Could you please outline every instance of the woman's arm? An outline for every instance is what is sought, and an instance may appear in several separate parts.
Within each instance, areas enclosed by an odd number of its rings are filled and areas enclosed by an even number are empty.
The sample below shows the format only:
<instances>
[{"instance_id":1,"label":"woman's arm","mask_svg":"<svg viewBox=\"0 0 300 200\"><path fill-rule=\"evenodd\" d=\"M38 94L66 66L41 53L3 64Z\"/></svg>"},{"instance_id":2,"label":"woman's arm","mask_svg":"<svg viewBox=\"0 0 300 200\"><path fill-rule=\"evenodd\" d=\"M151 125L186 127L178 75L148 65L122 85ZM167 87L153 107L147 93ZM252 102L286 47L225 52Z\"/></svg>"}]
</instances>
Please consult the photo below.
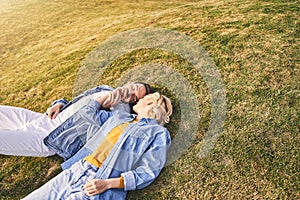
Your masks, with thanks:
<instances>
[{"instance_id":1,"label":"woman's arm","mask_svg":"<svg viewBox=\"0 0 300 200\"><path fill-rule=\"evenodd\" d=\"M124 179L124 190L126 191L140 189L144 188L151 184L159 175L167 160L167 152L171 144L171 138L168 131L165 127L164 130L160 130L159 132L153 133L155 137L141 157L136 164L134 162L135 169L130 170L120 174Z\"/></svg>"},{"instance_id":2,"label":"woman's arm","mask_svg":"<svg viewBox=\"0 0 300 200\"><path fill-rule=\"evenodd\" d=\"M167 151L169 147L171 142L171 138L166 128L164 130L156 134L156 136L147 149L141 157L138 162L134 164L135 168L127 171L121 174L120 178L99 179L95 179L85 185L85 191L87 195L91 196L99 194L109 189L114 188L124 188L125 191L132 190L140 189L145 187L149 185L157 178L165 164L167 157ZM117 157L126 157L126 155L120 155ZM124 158L121 159L124 160Z\"/></svg>"}]
</instances>

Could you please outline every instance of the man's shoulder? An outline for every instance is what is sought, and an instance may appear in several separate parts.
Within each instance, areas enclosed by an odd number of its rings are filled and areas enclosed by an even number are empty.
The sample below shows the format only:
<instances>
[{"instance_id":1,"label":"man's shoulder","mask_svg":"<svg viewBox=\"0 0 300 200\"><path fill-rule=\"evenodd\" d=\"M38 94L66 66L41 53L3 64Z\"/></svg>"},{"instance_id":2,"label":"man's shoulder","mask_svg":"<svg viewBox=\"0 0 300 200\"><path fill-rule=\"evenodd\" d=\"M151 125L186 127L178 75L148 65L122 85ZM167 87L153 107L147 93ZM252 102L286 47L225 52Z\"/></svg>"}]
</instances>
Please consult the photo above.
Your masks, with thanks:
<instances>
[{"instance_id":1,"label":"man's shoulder","mask_svg":"<svg viewBox=\"0 0 300 200\"><path fill-rule=\"evenodd\" d=\"M99 85L93 89L100 91L104 90L109 91L113 90L114 88L108 85Z\"/></svg>"}]
</instances>

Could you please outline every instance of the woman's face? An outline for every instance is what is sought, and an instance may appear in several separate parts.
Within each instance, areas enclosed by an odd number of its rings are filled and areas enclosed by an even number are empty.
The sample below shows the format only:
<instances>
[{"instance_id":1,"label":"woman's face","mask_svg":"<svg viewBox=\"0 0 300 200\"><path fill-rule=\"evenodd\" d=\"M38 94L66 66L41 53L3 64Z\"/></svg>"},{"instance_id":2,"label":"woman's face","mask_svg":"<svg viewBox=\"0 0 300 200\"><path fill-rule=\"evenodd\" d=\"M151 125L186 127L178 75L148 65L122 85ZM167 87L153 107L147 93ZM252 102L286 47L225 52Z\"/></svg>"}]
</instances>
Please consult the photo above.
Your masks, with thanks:
<instances>
[{"instance_id":1,"label":"woman's face","mask_svg":"<svg viewBox=\"0 0 300 200\"><path fill-rule=\"evenodd\" d=\"M139 115L143 115L146 116L146 115L151 108L152 110L153 104L153 100L150 95L152 94L149 95L144 96L146 97L140 99L137 103L137 104L133 106L133 110Z\"/></svg>"}]
</instances>

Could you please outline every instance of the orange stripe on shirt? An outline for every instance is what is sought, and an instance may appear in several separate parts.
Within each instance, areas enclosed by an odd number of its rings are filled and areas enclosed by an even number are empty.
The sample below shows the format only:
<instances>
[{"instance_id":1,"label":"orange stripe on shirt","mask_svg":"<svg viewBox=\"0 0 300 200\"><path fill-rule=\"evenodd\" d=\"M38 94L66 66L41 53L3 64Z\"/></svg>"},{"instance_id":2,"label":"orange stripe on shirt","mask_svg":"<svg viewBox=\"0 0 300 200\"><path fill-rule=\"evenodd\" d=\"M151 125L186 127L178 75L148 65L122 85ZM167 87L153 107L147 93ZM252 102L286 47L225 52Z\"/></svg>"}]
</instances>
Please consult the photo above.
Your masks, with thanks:
<instances>
[{"instance_id":1,"label":"orange stripe on shirt","mask_svg":"<svg viewBox=\"0 0 300 200\"><path fill-rule=\"evenodd\" d=\"M101 143L95 151L90 155L86 157L85 158L86 161L90 163L99 168L107 157L120 136L125 128L129 125L130 122L126 122L112 129L106 136L106 137Z\"/></svg>"}]
</instances>

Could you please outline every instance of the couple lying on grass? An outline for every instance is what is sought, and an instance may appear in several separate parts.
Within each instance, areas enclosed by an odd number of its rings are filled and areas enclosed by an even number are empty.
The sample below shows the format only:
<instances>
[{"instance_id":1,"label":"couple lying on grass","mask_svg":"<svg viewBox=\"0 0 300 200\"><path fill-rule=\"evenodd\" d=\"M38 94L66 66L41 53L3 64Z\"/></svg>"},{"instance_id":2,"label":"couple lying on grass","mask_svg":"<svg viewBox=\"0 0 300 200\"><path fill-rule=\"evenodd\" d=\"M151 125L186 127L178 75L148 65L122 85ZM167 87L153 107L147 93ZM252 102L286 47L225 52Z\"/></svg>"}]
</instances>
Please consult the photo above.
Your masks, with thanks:
<instances>
[{"instance_id":1,"label":"couple lying on grass","mask_svg":"<svg viewBox=\"0 0 300 200\"><path fill-rule=\"evenodd\" d=\"M157 178L167 159L167 151L172 140L168 131L163 125L168 122L172 112L171 101L166 97L158 93L152 93L148 84L142 83L130 83L114 90L108 86L99 86L80 95L70 102L63 99L54 102L47 111L47 115L30 111L25 109L7 106L0 106L0 153L8 155L33 156L47 156L57 154L66 160L62 165L63 171L44 185L23 198L27 200L48 199L126 199L126 191L144 188L150 184ZM130 105L134 104L132 110L134 114L130 114Z\"/></svg>"}]
</instances>

